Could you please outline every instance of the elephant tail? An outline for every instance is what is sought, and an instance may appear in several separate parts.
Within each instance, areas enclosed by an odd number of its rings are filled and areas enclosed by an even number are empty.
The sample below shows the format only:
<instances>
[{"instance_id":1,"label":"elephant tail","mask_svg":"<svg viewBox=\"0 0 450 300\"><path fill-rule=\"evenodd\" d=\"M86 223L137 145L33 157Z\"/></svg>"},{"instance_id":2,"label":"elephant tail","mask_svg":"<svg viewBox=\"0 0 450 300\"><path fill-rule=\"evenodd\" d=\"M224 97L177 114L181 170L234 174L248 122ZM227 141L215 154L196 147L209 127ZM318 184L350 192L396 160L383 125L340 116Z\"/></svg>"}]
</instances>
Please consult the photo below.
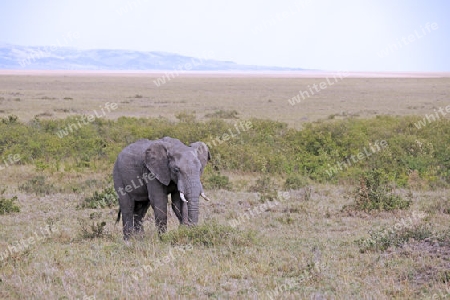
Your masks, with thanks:
<instances>
[{"instance_id":1,"label":"elephant tail","mask_svg":"<svg viewBox=\"0 0 450 300\"><path fill-rule=\"evenodd\" d=\"M120 221L121 213L121 209L119 208L117 219L116 218L116 223L114 224L116 224Z\"/></svg>"}]
</instances>

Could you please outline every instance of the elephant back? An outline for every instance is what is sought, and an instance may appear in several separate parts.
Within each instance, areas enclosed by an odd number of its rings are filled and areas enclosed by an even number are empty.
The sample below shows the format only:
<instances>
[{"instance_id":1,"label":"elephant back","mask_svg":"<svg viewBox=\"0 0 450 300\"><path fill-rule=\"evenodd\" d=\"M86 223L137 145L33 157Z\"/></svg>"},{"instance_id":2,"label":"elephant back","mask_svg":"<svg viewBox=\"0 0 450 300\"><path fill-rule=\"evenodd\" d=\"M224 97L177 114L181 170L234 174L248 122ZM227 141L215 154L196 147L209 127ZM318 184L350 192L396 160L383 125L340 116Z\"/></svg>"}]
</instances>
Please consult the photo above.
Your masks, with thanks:
<instances>
[{"instance_id":1,"label":"elephant back","mask_svg":"<svg viewBox=\"0 0 450 300\"><path fill-rule=\"evenodd\" d=\"M141 169L144 164L145 154L146 149L148 149L153 142L147 139L141 139L129 145L122 150L118 156L116 163L117 166L120 171L131 168L136 169L136 170Z\"/></svg>"}]
</instances>

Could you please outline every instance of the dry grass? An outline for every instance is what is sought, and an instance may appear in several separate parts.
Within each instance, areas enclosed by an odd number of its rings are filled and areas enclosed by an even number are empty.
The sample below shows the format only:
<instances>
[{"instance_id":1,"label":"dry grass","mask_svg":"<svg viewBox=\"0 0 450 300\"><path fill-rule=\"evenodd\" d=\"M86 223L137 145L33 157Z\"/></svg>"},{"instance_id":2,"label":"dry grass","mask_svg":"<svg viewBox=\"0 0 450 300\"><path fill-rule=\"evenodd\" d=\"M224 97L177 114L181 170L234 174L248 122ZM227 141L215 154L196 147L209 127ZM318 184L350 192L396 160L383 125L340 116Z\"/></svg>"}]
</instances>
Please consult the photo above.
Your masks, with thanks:
<instances>
[{"instance_id":1,"label":"dry grass","mask_svg":"<svg viewBox=\"0 0 450 300\"><path fill-rule=\"evenodd\" d=\"M349 195L354 187L315 184L300 190L289 191L286 197L263 209L258 193L246 192L259 175L228 173L235 191L207 190L212 202L202 202L200 223L225 230L232 220L240 219L241 223L234 234L246 242L233 243L225 233L223 242L211 246L198 244L172 245L157 238L151 209L145 221L146 234L128 243L123 243L120 224L115 227L116 209L78 210L77 205L99 187L90 185L77 191L40 196L20 192L17 186L40 173L30 166L14 165L0 172L1 186L7 186L4 197L18 196L21 212L0 216L0 255L7 253L7 257L0 261L0 299L271 299L345 299L444 299L449 296L450 245L440 244L435 240L411 241L399 248L392 247L383 252L361 252L356 240L369 237L369 231L378 228L394 228L397 223L417 212L426 213L423 223L429 223L436 231L449 230L448 191L415 191L411 194L412 204L408 210L370 214L345 212L341 209L354 201ZM285 121L295 126L302 122L325 118L332 114L357 114L364 118L378 113L397 115L429 113L435 107L444 106L450 87L447 79L348 79L293 107L286 102L306 85L313 83L318 79L269 78L178 78L157 89L150 77L88 76L44 77L2 76L0 80L1 115L16 114L23 120L30 120L36 115L48 112L55 118L74 113L88 113L107 102L119 102L119 109L107 116L113 118L121 116L162 116L173 118L177 112L195 110L199 118L218 110L237 110L240 117L266 117ZM79 186L91 179L101 183L109 174L109 166L104 166L99 173L42 173L57 189L66 190L68 186ZM88 238L83 235L83 225L100 224L107 222L99 238ZM172 213L169 217L169 231L177 230L176 218ZM242 217L250 211L255 212L254 217ZM281 186L281 179L274 180ZM33 236L33 243L27 242Z\"/></svg>"},{"instance_id":2,"label":"dry grass","mask_svg":"<svg viewBox=\"0 0 450 300\"><path fill-rule=\"evenodd\" d=\"M287 101L315 84L327 81L323 78L190 77L178 77L158 87L153 82L158 75L122 75L118 74L109 76L92 75L76 75L68 73L67 75L27 76L22 75L14 76L0 75L0 117L15 113L22 120L32 120L37 114L42 118L58 118L76 114L92 114L95 109L100 114L100 107L104 107L106 102L118 102L118 109L106 115L109 119L122 116L153 117L163 116L174 120L177 113L195 111L198 119L204 119L206 115L222 110L237 110L240 118L245 119L253 117L268 118L285 122L297 128L303 123L332 117L343 118L352 116L359 117L372 117L378 114L397 115L423 114L433 112L433 109L450 105L448 98L450 91L449 78L346 78L323 90L293 106Z\"/></svg>"},{"instance_id":3,"label":"dry grass","mask_svg":"<svg viewBox=\"0 0 450 300\"><path fill-rule=\"evenodd\" d=\"M325 299L364 298L389 299L395 298L404 299L422 298L446 290L445 271L449 269L449 248L423 243L413 243L381 253L361 253L355 240L368 236L369 230L382 226L393 226L428 204L427 197L417 192L411 210L389 214L350 216L340 211L349 201L346 191L339 187L315 185L310 200L305 201L302 190L289 192L289 198L247 220L243 220L238 228L244 237L249 232L257 232L255 236L242 245L223 243L212 247L195 244L184 252L158 239L153 223L152 211L147 215L145 236L126 245L122 240L121 226L114 226L115 209L93 210L76 210L76 205L84 198L78 194L57 194L40 198L18 193L21 213L1 217L2 239L0 246L2 251L22 240L37 235L43 239L1 262L1 298L12 299L79 299L94 295L98 299L144 299L150 297L175 299L179 296L189 299L225 298L242 299L254 298L265 299L278 289L280 293L277 299L305 299L314 294L324 295ZM225 226L245 212L261 205L256 194L245 192L208 191L214 201L202 203L200 224L218 224ZM87 223L106 221L105 237L93 239L83 238L80 219ZM437 229L448 228L449 216L438 212L427 214L427 220ZM177 230L176 217L171 213L169 231ZM444 192L435 192L435 197L449 196ZM50 225L51 233L39 233ZM142 265L152 266L153 270L143 269Z\"/></svg>"}]
</instances>

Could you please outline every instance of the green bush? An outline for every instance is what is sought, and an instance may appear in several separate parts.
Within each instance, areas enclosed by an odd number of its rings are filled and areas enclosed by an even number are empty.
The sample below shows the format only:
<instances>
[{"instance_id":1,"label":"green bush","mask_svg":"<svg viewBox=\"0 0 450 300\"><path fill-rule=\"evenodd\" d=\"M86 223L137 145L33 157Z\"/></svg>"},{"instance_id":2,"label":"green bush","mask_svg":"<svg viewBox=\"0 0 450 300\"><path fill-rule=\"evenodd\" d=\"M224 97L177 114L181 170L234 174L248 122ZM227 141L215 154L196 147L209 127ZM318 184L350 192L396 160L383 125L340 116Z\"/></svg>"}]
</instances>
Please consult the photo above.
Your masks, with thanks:
<instances>
[{"instance_id":1,"label":"green bush","mask_svg":"<svg viewBox=\"0 0 450 300\"><path fill-rule=\"evenodd\" d=\"M308 181L306 177L298 175L289 175L286 179L284 185L284 189L287 190L291 189L294 190L302 188L308 185Z\"/></svg>"},{"instance_id":2,"label":"green bush","mask_svg":"<svg viewBox=\"0 0 450 300\"><path fill-rule=\"evenodd\" d=\"M365 173L361 178L359 187L355 191L356 196L355 203L352 207L357 210L369 212L373 210L382 211L388 211L398 209L407 209L411 204L411 200L406 200L399 196L393 193L393 189L389 184L387 176L381 170L373 170Z\"/></svg>"},{"instance_id":3,"label":"green bush","mask_svg":"<svg viewBox=\"0 0 450 300\"><path fill-rule=\"evenodd\" d=\"M218 174L212 174L211 176L207 177L204 183L206 189L220 189L231 190L232 186L228 176L226 176Z\"/></svg>"},{"instance_id":4,"label":"green bush","mask_svg":"<svg viewBox=\"0 0 450 300\"><path fill-rule=\"evenodd\" d=\"M0 215L8 214L11 213L16 212L20 212L20 208L15 202L17 201L17 197L15 196L9 199L4 198L0 198Z\"/></svg>"},{"instance_id":5,"label":"green bush","mask_svg":"<svg viewBox=\"0 0 450 300\"><path fill-rule=\"evenodd\" d=\"M116 192L113 186L109 186L101 191L102 192L95 191L92 197L86 197L84 201L77 207L81 208L94 209L106 208L110 208L114 207L118 205L118 197Z\"/></svg>"}]
</instances>

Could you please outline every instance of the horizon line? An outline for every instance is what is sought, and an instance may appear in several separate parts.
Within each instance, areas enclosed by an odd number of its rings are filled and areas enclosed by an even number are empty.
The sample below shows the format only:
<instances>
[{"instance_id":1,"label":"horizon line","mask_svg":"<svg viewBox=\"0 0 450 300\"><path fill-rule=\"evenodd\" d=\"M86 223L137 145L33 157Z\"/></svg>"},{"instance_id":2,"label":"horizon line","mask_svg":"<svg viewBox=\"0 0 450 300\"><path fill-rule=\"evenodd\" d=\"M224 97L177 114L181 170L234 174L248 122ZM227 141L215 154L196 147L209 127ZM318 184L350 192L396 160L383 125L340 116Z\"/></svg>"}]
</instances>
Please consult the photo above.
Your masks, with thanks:
<instances>
[{"instance_id":1,"label":"horizon line","mask_svg":"<svg viewBox=\"0 0 450 300\"><path fill-rule=\"evenodd\" d=\"M347 78L450 78L450 72L438 72L402 71L355 71L311 70L308 69L295 71L262 71L220 70L186 71L179 73L178 77L256 77L275 77L298 78L324 78L345 72ZM68 75L114 75L118 76L123 75L135 75L137 76L148 75L152 77L157 76L164 76L174 70L56 70L42 70L38 69L32 70L0 69L0 75L57 75L61 74Z\"/></svg>"}]
</instances>

